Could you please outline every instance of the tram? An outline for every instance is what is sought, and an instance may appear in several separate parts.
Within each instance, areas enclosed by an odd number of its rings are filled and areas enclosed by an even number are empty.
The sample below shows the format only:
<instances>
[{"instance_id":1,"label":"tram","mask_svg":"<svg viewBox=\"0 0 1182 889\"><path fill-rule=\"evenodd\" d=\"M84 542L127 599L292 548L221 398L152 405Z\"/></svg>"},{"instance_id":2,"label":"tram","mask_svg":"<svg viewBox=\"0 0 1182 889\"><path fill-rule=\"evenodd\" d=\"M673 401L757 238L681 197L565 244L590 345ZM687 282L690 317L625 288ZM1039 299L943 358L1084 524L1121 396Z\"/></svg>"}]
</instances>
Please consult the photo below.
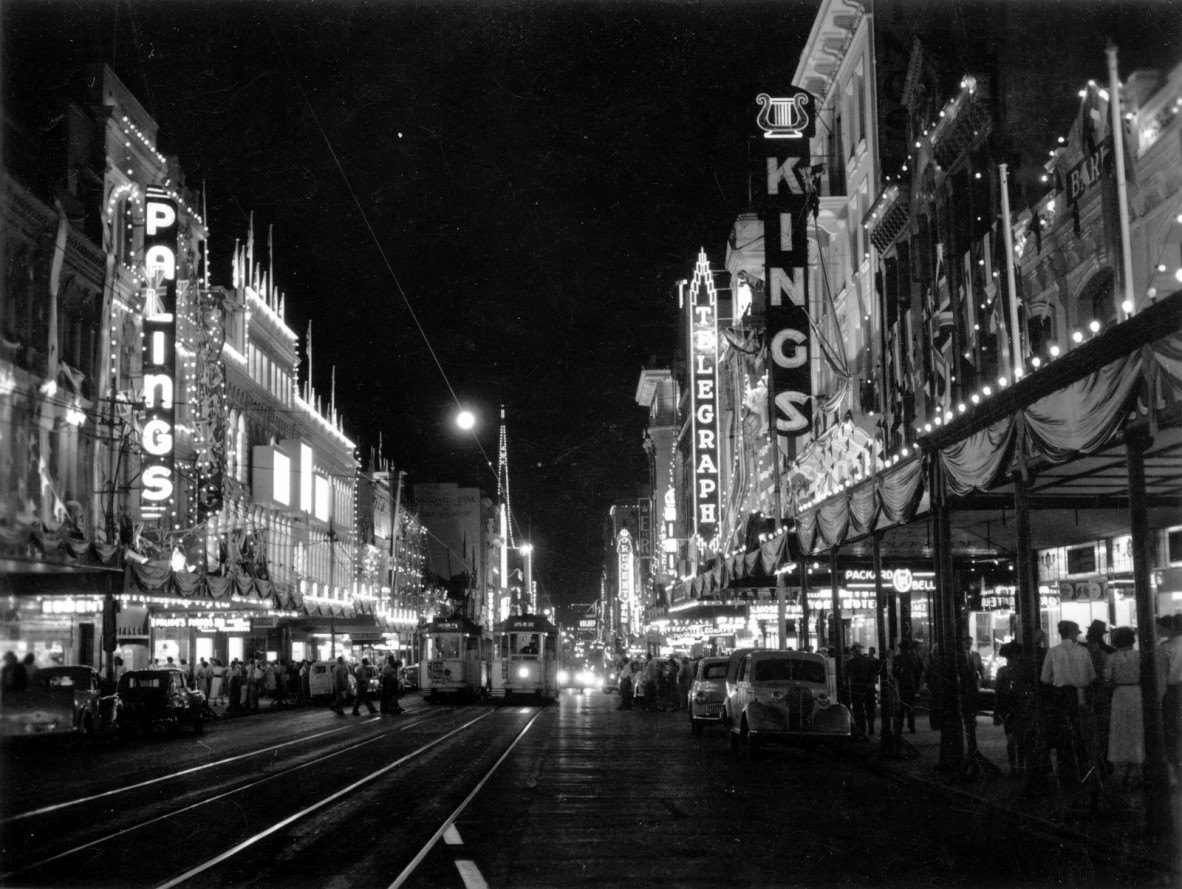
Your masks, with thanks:
<instances>
[{"instance_id":1,"label":"tram","mask_svg":"<svg viewBox=\"0 0 1182 889\"><path fill-rule=\"evenodd\" d=\"M423 631L423 649L419 667L419 690L432 702L438 702L444 695L474 700L487 696L490 686L490 668L491 642L481 626L468 618L455 617L451 618L434 618Z\"/></svg>"},{"instance_id":2,"label":"tram","mask_svg":"<svg viewBox=\"0 0 1182 889\"><path fill-rule=\"evenodd\" d=\"M500 699L517 696L531 696L546 702L554 701L558 695L558 661L559 643L557 627L544 617L535 615L521 615L511 617L495 626L492 666L492 697Z\"/></svg>"}]
</instances>

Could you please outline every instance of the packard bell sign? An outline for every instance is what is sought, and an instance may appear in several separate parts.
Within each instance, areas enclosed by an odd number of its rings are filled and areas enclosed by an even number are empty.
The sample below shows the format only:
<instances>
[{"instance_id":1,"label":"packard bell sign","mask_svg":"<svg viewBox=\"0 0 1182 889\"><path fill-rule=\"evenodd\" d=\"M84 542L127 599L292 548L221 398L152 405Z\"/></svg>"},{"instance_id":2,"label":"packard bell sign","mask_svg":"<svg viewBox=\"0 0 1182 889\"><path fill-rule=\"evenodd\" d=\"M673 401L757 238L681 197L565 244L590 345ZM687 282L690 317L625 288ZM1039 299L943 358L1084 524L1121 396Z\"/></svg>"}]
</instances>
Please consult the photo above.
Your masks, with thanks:
<instances>
[{"instance_id":1,"label":"packard bell sign","mask_svg":"<svg viewBox=\"0 0 1182 889\"><path fill-rule=\"evenodd\" d=\"M720 506L718 428L718 366L717 298L710 266L703 250L698 259L688 301L691 369L692 443L695 525L696 534L707 540L713 538L718 522Z\"/></svg>"},{"instance_id":2,"label":"packard bell sign","mask_svg":"<svg viewBox=\"0 0 1182 889\"><path fill-rule=\"evenodd\" d=\"M810 433L812 425L809 323L806 271L808 251L807 227L809 204L806 188L810 185L809 140L815 133L815 99L809 92L791 87L786 96L774 97L761 93L756 99L761 108L755 121L762 132L764 166L759 177L764 183L761 214L764 230L767 333L771 360L769 364L770 423L774 427L782 452L791 454L786 441Z\"/></svg>"},{"instance_id":3,"label":"packard bell sign","mask_svg":"<svg viewBox=\"0 0 1182 889\"><path fill-rule=\"evenodd\" d=\"M175 403L177 270L178 260L178 204L161 189L149 187L146 194L144 252L146 283L143 327L144 421L141 433L141 443L144 454L142 476L141 513L144 518L160 518L167 513L175 491L174 443L175 439Z\"/></svg>"}]
</instances>

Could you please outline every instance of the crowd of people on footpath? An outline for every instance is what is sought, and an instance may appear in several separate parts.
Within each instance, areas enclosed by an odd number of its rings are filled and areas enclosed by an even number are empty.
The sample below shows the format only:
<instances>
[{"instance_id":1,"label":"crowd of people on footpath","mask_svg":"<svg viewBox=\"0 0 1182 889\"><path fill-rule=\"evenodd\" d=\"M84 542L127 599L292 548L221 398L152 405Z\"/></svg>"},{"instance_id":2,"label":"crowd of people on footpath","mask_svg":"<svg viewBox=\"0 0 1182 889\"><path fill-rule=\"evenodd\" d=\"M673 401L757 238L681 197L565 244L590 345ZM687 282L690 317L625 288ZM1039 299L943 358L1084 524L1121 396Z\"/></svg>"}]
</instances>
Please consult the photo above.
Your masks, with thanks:
<instances>
[{"instance_id":1,"label":"crowd of people on footpath","mask_svg":"<svg viewBox=\"0 0 1182 889\"><path fill-rule=\"evenodd\" d=\"M698 662L687 657L656 658L649 652L643 659L624 658L617 666L619 692L621 699L618 710L643 710L648 712L683 711L688 709L688 698Z\"/></svg>"}]
</instances>

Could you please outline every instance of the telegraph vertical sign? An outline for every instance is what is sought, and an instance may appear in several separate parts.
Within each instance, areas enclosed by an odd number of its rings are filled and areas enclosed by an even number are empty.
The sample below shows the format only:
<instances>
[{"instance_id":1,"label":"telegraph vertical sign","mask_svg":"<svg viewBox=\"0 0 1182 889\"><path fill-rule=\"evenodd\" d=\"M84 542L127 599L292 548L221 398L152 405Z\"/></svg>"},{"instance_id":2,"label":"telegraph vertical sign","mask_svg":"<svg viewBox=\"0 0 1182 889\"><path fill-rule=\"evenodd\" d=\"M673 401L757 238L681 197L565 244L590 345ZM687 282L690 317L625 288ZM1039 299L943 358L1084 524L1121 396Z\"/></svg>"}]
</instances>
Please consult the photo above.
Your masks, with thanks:
<instances>
[{"instance_id":1,"label":"telegraph vertical sign","mask_svg":"<svg viewBox=\"0 0 1182 889\"><path fill-rule=\"evenodd\" d=\"M160 519L168 513L175 497L176 478L174 461L175 429L176 329L179 218L177 202L162 189L150 187L146 190L145 211L144 259L146 278L143 327L144 423L140 435L144 455L142 475L141 514L145 519Z\"/></svg>"},{"instance_id":2,"label":"telegraph vertical sign","mask_svg":"<svg viewBox=\"0 0 1182 889\"><path fill-rule=\"evenodd\" d=\"M759 172L764 185L761 196L765 254L766 317L769 352L769 419L782 452L791 455L789 442L812 431L812 406L807 278L808 236L807 228L812 180L810 165L810 139L815 133L815 99L809 92L791 86L784 95L774 97L762 92L755 101L761 108L755 119L761 134L763 168Z\"/></svg>"},{"instance_id":3,"label":"telegraph vertical sign","mask_svg":"<svg viewBox=\"0 0 1182 889\"><path fill-rule=\"evenodd\" d=\"M714 536L719 521L720 501L718 429L718 361L717 296L709 263L705 251L700 251L688 299L691 369L692 446L695 524L695 533L706 541Z\"/></svg>"}]
</instances>

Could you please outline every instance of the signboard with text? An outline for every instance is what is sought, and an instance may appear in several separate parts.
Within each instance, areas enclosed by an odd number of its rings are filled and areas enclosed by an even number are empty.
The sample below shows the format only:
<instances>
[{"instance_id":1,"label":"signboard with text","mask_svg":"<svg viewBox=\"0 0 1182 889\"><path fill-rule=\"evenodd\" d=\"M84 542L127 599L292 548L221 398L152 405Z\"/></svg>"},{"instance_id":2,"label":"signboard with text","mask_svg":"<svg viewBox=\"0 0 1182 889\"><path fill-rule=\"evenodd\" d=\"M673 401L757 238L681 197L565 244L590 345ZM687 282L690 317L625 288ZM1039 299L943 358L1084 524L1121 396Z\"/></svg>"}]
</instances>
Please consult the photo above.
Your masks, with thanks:
<instances>
[{"instance_id":1,"label":"signboard with text","mask_svg":"<svg viewBox=\"0 0 1182 889\"><path fill-rule=\"evenodd\" d=\"M704 251L699 255L687 302L689 314L689 353L691 357L690 388L692 423L693 495L695 530L703 540L711 540L717 528L721 503L718 431L718 352L717 297L708 260Z\"/></svg>"}]
</instances>

